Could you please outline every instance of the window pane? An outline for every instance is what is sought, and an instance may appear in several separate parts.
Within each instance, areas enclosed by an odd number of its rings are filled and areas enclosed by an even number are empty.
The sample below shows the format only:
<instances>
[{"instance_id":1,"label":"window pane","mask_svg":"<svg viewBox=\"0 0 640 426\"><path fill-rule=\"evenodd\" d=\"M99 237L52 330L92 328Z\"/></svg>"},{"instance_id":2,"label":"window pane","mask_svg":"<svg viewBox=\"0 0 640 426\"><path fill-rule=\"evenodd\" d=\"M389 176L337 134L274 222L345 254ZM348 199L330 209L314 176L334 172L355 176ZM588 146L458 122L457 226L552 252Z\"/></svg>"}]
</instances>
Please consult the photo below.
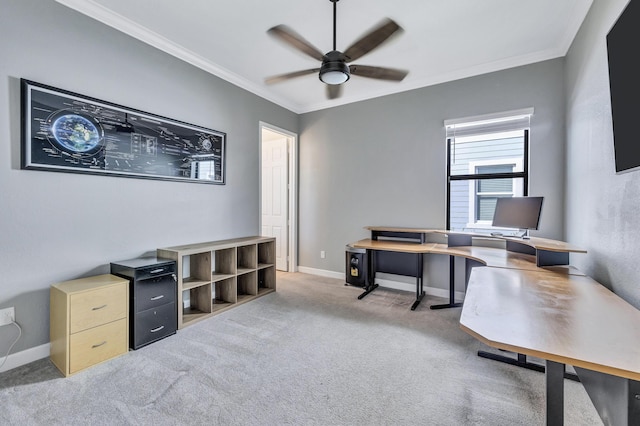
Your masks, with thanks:
<instances>
[{"instance_id":1,"label":"window pane","mask_svg":"<svg viewBox=\"0 0 640 426\"><path fill-rule=\"evenodd\" d=\"M516 178L512 179L498 179L450 181L450 203L449 207L450 223L450 229L456 231L471 231L492 230L491 223L497 198L501 196L522 196L524 189L524 178ZM487 185L496 184L496 181L510 181L510 191L499 194L493 193L485 195L475 192L480 182L485 189Z\"/></svg>"},{"instance_id":2,"label":"window pane","mask_svg":"<svg viewBox=\"0 0 640 426\"><path fill-rule=\"evenodd\" d=\"M510 193L509 195L497 196L478 196L476 210L476 217L478 221L486 221L490 222L493 220L493 216L498 198L503 197L511 197Z\"/></svg>"},{"instance_id":3,"label":"window pane","mask_svg":"<svg viewBox=\"0 0 640 426\"><path fill-rule=\"evenodd\" d=\"M501 164L510 163L510 168L507 172L520 172L524 170L522 160L524 156L524 130L485 135L453 138L451 143L450 164L452 176L459 175L487 173L496 173L486 166L495 166Z\"/></svg>"},{"instance_id":4,"label":"window pane","mask_svg":"<svg viewBox=\"0 0 640 426\"><path fill-rule=\"evenodd\" d=\"M499 178L497 179L493 179L479 180L477 186L477 192L480 193L509 193L509 194L513 192L513 178Z\"/></svg>"},{"instance_id":5,"label":"window pane","mask_svg":"<svg viewBox=\"0 0 640 426\"><path fill-rule=\"evenodd\" d=\"M511 173L514 171L515 163L505 164L494 164L488 165L476 166L476 174L484 174L507 173Z\"/></svg>"}]
</instances>

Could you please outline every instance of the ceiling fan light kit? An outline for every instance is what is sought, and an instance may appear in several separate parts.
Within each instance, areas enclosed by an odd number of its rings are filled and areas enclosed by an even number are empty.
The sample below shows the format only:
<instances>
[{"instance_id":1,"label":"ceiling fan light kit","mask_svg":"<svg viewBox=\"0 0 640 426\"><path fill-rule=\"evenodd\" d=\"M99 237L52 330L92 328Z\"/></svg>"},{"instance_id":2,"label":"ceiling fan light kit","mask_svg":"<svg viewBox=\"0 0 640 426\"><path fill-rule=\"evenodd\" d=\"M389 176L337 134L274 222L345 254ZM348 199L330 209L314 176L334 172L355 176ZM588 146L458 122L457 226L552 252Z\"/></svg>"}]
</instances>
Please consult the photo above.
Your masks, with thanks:
<instances>
[{"instance_id":1,"label":"ceiling fan light kit","mask_svg":"<svg viewBox=\"0 0 640 426\"><path fill-rule=\"evenodd\" d=\"M319 74L319 79L325 83L333 85L341 84L349 80L350 76L349 68L342 57L342 53L336 51L332 51L324 55L328 58L322 62Z\"/></svg>"},{"instance_id":2,"label":"ceiling fan light kit","mask_svg":"<svg viewBox=\"0 0 640 426\"><path fill-rule=\"evenodd\" d=\"M272 84L293 78L318 72L319 79L327 85L327 98L334 99L341 95L340 85L348 81L351 75L390 81L402 81L409 71L390 68L356 65L348 65L349 62L356 60L378 47L393 35L401 32L402 28L392 20L388 18L367 33L349 47L343 52L338 51L336 47L336 27L337 5L338 0L329 0L333 5L333 50L324 54L306 40L289 28L283 25L274 26L266 32L271 35L313 58L321 61L321 67L274 76L265 79L266 84Z\"/></svg>"}]
</instances>

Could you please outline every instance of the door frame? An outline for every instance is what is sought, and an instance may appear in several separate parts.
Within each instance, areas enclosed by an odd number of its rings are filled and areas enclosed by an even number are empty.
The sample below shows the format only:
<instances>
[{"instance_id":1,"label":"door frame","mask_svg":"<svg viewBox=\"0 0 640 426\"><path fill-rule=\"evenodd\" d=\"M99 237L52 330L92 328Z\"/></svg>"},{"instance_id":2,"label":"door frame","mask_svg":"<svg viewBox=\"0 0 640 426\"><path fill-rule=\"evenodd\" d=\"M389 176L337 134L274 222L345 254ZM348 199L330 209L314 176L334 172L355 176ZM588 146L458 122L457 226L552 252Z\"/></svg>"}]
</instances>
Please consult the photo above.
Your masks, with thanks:
<instances>
[{"instance_id":1,"label":"door frame","mask_svg":"<svg viewBox=\"0 0 640 426\"><path fill-rule=\"evenodd\" d=\"M287 228L288 240L288 257L287 268L289 272L296 272L298 269L297 257L298 249L297 215L298 209L298 198L297 191L298 183L297 179L298 175L298 135L292 132L262 121L259 121L259 142L260 140L259 152L259 230L262 231L262 129L281 134L287 139L288 159L288 224Z\"/></svg>"}]
</instances>

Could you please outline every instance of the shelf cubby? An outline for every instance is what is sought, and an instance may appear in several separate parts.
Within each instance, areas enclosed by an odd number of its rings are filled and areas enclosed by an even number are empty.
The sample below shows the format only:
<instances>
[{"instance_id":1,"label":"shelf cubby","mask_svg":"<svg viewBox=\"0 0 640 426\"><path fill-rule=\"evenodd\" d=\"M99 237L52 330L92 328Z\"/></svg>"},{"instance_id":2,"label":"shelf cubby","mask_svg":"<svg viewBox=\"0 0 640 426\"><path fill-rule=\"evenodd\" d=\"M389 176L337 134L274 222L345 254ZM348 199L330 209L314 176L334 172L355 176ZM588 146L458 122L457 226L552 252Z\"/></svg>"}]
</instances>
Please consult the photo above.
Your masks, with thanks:
<instances>
[{"instance_id":1,"label":"shelf cubby","mask_svg":"<svg viewBox=\"0 0 640 426\"><path fill-rule=\"evenodd\" d=\"M214 255L213 260L211 267L212 275L216 274L225 275L235 275L236 271L236 251L234 247L229 248L213 250Z\"/></svg>"},{"instance_id":2,"label":"shelf cubby","mask_svg":"<svg viewBox=\"0 0 640 426\"><path fill-rule=\"evenodd\" d=\"M237 274L243 274L251 272L256 270L257 264L257 249L255 244L251 244L253 245L239 246L237 248Z\"/></svg>"},{"instance_id":3,"label":"shelf cubby","mask_svg":"<svg viewBox=\"0 0 640 426\"><path fill-rule=\"evenodd\" d=\"M206 317L212 312L211 301L211 285L203 285L184 290L189 292L189 300L190 306L186 308L183 308L182 317L183 315L182 322L186 323ZM182 299L178 302L181 303Z\"/></svg>"},{"instance_id":4,"label":"shelf cubby","mask_svg":"<svg viewBox=\"0 0 640 426\"><path fill-rule=\"evenodd\" d=\"M239 303L252 298L258 294L257 277L257 272L253 271L239 276L237 278L237 299Z\"/></svg>"},{"instance_id":5,"label":"shelf cubby","mask_svg":"<svg viewBox=\"0 0 640 426\"><path fill-rule=\"evenodd\" d=\"M212 284L212 288L213 292L212 297L212 312L216 313L226 309L237 303L236 277L232 276L223 280L218 281Z\"/></svg>"},{"instance_id":6,"label":"shelf cubby","mask_svg":"<svg viewBox=\"0 0 640 426\"><path fill-rule=\"evenodd\" d=\"M270 267L275 264L275 240L271 241L263 242L257 244L258 256L258 261L257 268L262 269Z\"/></svg>"},{"instance_id":7,"label":"shelf cubby","mask_svg":"<svg viewBox=\"0 0 640 426\"><path fill-rule=\"evenodd\" d=\"M267 293L276 289L276 272L274 267L269 268L263 268L258 271L258 278L257 282L258 286L258 294L262 294Z\"/></svg>"}]
</instances>

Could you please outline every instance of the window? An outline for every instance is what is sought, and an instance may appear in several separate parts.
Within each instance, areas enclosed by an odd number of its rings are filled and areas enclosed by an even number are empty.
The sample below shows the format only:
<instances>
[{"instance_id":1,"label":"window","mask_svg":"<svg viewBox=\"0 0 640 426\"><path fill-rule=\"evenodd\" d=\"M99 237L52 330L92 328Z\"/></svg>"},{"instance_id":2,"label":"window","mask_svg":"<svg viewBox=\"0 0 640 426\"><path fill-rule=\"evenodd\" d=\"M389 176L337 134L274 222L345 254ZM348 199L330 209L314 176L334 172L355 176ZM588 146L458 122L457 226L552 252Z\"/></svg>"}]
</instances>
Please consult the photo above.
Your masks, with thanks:
<instances>
[{"instance_id":1,"label":"window","mask_svg":"<svg viewBox=\"0 0 640 426\"><path fill-rule=\"evenodd\" d=\"M447 136L447 229L453 230L481 232L485 230L490 231L494 229L491 225L496 202L499 197L527 196L528 178L528 158L529 118L533 110L529 109L509 113L466 119L445 121Z\"/></svg>"},{"instance_id":2,"label":"window","mask_svg":"<svg viewBox=\"0 0 640 426\"><path fill-rule=\"evenodd\" d=\"M215 161L211 160L207 160L203 161L191 161L191 173L190 177L194 179L212 180L216 178L216 166Z\"/></svg>"}]
</instances>

